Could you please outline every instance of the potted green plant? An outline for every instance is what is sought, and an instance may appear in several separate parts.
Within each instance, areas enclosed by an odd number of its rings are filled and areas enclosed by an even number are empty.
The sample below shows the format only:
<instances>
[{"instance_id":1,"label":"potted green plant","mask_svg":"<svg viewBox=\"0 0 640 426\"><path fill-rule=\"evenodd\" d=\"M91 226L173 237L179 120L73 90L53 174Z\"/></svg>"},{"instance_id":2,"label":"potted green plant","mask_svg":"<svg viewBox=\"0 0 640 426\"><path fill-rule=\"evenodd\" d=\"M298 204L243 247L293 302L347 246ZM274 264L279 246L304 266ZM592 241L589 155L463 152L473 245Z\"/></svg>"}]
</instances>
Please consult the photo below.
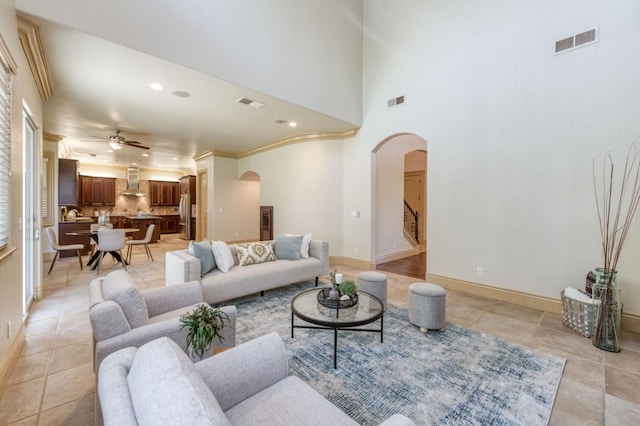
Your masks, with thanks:
<instances>
[{"instance_id":1,"label":"potted green plant","mask_svg":"<svg viewBox=\"0 0 640 426\"><path fill-rule=\"evenodd\" d=\"M210 348L214 339L217 338L220 343L224 339L221 334L225 326L229 324L229 318L227 314L219 308L215 308L205 304L200 304L194 311L183 314L180 318L180 330L188 327L188 333L186 339L188 349L193 356L197 356L201 359Z\"/></svg>"},{"instance_id":2,"label":"potted green plant","mask_svg":"<svg viewBox=\"0 0 640 426\"><path fill-rule=\"evenodd\" d=\"M354 296L357 292L357 287L354 281L350 280L346 280L339 286L339 290L342 295L350 296L350 297Z\"/></svg>"}]
</instances>

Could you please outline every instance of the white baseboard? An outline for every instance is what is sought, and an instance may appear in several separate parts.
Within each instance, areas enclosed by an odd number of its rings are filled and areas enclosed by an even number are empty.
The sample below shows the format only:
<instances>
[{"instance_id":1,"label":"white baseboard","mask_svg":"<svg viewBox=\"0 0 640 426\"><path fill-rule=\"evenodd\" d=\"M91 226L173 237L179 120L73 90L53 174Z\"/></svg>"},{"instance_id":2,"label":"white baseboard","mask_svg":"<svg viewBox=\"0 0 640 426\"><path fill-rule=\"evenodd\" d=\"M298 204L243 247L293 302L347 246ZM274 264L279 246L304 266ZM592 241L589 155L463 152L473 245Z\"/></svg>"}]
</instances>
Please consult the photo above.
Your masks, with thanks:
<instances>
[{"instance_id":1,"label":"white baseboard","mask_svg":"<svg viewBox=\"0 0 640 426\"><path fill-rule=\"evenodd\" d=\"M517 305L552 313L562 314L562 306L560 298L556 299L527 293L515 290L496 287L471 282L427 273L425 281L440 285L445 288L485 297ZM621 330L640 333L640 315L623 312L621 320Z\"/></svg>"},{"instance_id":2,"label":"white baseboard","mask_svg":"<svg viewBox=\"0 0 640 426\"><path fill-rule=\"evenodd\" d=\"M0 400L1 400L7 387L12 374L16 366L22 352L25 340L24 331L24 325L20 323L20 327L16 334L15 338L9 347L9 349L0 366Z\"/></svg>"},{"instance_id":3,"label":"white baseboard","mask_svg":"<svg viewBox=\"0 0 640 426\"><path fill-rule=\"evenodd\" d=\"M389 254L381 256L376 258L376 265L379 264L401 259L407 257L416 255L421 253L420 245L412 248Z\"/></svg>"}]
</instances>

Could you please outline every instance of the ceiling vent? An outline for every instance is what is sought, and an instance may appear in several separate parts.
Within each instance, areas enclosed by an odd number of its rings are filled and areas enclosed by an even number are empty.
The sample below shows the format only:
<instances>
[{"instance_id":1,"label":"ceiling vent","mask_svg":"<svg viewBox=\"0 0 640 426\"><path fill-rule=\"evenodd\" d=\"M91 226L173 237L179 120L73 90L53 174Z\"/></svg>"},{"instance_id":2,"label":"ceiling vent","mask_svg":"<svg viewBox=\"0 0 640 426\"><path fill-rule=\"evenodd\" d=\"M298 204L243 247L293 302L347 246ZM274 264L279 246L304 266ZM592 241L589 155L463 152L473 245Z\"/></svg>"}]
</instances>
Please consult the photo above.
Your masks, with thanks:
<instances>
[{"instance_id":1,"label":"ceiling vent","mask_svg":"<svg viewBox=\"0 0 640 426\"><path fill-rule=\"evenodd\" d=\"M264 104L258 101L253 100L248 98L241 98L237 100L237 102L250 106L254 108L260 108L264 106Z\"/></svg>"},{"instance_id":2,"label":"ceiling vent","mask_svg":"<svg viewBox=\"0 0 640 426\"><path fill-rule=\"evenodd\" d=\"M555 46L555 53L562 53L580 47L598 42L599 30L595 28L566 38L556 41Z\"/></svg>"},{"instance_id":3,"label":"ceiling vent","mask_svg":"<svg viewBox=\"0 0 640 426\"><path fill-rule=\"evenodd\" d=\"M403 96L398 96L400 97L393 98L388 100L388 108L391 108L404 104L405 100L405 97Z\"/></svg>"}]
</instances>

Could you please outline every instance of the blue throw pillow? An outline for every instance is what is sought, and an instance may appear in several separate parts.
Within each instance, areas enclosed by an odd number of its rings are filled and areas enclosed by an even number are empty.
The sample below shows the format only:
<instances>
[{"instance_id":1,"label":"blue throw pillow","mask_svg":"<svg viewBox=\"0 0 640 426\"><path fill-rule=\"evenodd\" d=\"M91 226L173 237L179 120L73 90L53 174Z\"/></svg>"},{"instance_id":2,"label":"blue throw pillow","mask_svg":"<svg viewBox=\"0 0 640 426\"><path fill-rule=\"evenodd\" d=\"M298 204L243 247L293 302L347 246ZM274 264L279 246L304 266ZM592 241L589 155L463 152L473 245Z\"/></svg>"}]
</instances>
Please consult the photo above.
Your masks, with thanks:
<instances>
[{"instance_id":1,"label":"blue throw pillow","mask_svg":"<svg viewBox=\"0 0 640 426\"><path fill-rule=\"evenodd\" d=\"M201 270L201 276L203 276L215 268L216 266L211 243L206 239L200 242L190 241L188 250L190 254L196 257L200 260Z\"/></svg>"},{"instance_id":2,"label":"blue throw pillow","mask_svg":"<svg viewBox=\"0 0 640 426\"><path fill-rule=\"evenodd\" d=\"M275 245L275 254L277 259L298 260L300 259L300 250L303 238L302 234L297 236L276 236Z\"/></svg>"}]
</instances>

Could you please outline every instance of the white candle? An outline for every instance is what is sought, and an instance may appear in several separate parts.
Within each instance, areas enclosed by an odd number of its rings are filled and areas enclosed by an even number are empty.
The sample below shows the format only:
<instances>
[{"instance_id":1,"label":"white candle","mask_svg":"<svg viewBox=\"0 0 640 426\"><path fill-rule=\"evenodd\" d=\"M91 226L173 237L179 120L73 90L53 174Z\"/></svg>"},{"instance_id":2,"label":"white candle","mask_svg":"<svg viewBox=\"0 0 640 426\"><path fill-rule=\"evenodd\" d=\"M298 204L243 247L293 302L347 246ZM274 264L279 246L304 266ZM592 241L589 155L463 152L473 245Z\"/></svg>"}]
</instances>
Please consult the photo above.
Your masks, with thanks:
<instances>
[{"instance_id":1,"label":"white candle","mask_svg":"<svg viewBox=\"0 0 640 426\"><path fill-rule=\"evenodd\" d=\"M337 273L336 275L335 273L335 278L336 284L341 284L343 279L343 274L341 273Z\"/></svg>"}]
</instances>

